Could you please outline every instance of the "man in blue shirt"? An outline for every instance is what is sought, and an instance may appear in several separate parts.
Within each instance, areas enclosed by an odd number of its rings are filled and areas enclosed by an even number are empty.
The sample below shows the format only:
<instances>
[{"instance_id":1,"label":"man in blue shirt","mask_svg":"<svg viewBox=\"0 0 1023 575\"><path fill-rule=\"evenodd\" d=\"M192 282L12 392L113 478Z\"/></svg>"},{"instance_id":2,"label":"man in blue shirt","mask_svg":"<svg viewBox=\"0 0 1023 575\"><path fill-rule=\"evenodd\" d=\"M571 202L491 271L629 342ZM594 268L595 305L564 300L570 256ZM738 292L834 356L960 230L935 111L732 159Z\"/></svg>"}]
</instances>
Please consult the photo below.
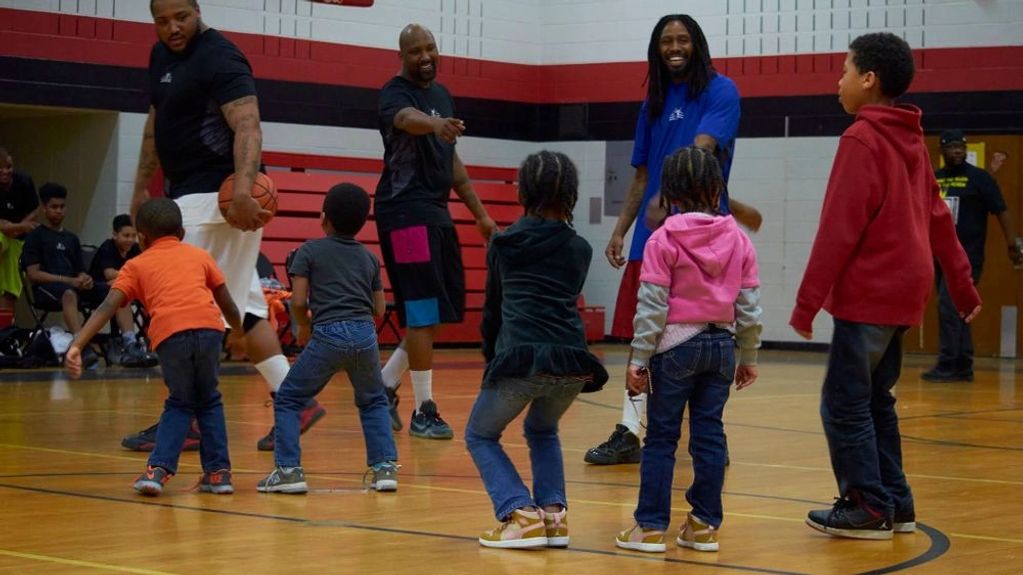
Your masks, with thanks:
<instances>
[{"instance_id":1,"label":"man in blue shirt","mask_svg":"<svg viewBox=\"0 0 1023 575\"><path fill-rule=\"evenodd\" d=\"M632 163L636 170L623 209L605 252L608 262L617 269L625 266L611 329L612 337L632 339L641 261L646 241L667 215L658 207L662 161L679 148L693 144L713 151L722 168L725 182L729 175L740 117L740 97L734 82L714 69L705 36L698 23L687 15L672 14L662 17L653 29L648 49L647 97L641 107L636 129ZM624 400L622 421L606 442L588 451L584 460L597 464L635 463L640 460L639 414L644 413L646 395L642 395ZM761 215L756 209L729 198L727 190L721 196L720 213L732 213L739 222L755 232L761 226ZM627 259L623 254L624 237L638 217Z\"/></svg>"}]
</instances>

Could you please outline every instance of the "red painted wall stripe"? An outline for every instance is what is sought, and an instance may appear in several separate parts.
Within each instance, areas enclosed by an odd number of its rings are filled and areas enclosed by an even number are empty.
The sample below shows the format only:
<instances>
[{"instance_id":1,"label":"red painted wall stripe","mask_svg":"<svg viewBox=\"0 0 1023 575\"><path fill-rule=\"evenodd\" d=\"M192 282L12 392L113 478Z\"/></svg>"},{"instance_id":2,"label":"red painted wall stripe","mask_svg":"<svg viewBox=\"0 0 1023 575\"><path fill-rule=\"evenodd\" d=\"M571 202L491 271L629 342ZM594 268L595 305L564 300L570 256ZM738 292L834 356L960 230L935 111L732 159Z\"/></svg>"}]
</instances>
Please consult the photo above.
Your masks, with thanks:
<instances>
[{"instance_id":1,"label":"red painted wall stripe","mask_svg":"<svg viewBox=\"0 0 1023 575\"><path fill-rule=\"evenodd\" d=\"M456 96L532 103L618 102L642 100L646 62L607 63L536 66L444 56L439 67L439 78ZM155 37L151 24L71 15L0 8L0 56L5 56L141 68L147 65L149 52ZM226 33L248 55L257 77L276 80L372 88L380 87L400 69L396 51L264 35L230 32ZM918 69L912 92L1023 91L1023 46L970 48L930 48L915 51ZM844 53L718 58L714 60L720 71L736 80L743 97L800 96L836 93Z\"/></svg>"}]
</instances>

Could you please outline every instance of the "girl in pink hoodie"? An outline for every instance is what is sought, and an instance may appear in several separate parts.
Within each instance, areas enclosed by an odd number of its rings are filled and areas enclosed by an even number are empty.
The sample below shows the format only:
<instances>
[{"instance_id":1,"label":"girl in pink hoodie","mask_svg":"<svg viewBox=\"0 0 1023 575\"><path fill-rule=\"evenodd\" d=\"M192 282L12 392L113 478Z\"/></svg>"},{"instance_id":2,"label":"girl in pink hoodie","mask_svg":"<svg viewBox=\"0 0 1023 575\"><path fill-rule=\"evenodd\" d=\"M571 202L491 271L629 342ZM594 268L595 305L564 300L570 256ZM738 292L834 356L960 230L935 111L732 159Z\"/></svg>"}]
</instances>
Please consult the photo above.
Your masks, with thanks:
<instances>
[{"instance_id":1,"label":"girl in pink hoodie","mask_svg":"<svg viewBox=\"0 0 1023 575\"><path fill-rule=\"evenodd\" d=\"M731 216L718 215L719 196L724 186L720 167L710 151L694 146L680 149L665 160L661 177L661 207L682 212L668 218L647 242L644 253L631 353L626 383L630 393L649 393L646 440L642 451L639 501L634 516L637 524L616 536L617 547L649 552L665 552L664 534L670 523L672 477L683 415L687 402L690 410L690 453L693 460L694 482L685 495L692 508L676 539L677 545L703 551L718 550L717 533L723 517L721 498L726 452L722 415L733 378L739 390L751 385L757 378L756 358L761 334L758 275L755 249Z\"/></svg>"}]
</instances>

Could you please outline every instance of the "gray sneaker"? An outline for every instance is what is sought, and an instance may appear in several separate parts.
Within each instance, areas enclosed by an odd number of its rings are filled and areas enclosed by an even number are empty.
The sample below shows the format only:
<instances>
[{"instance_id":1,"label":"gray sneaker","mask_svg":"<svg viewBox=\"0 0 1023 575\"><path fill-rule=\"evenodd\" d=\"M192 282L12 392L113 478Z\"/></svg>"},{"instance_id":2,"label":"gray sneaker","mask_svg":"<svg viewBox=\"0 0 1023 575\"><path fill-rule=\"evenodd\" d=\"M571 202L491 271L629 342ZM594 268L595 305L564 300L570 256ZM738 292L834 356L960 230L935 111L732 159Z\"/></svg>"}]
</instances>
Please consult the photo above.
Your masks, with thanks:
<instances>
[{"instance_id":1,"label":"gray sneaker","mask_svg":"<svg viewBox=\"0 0 1023 575\"><path fill-rule=\"evenodd\" d=\"M270 493L304 494L308 491L303 468L299 467L277 467L265 478L257 483L257 492Z\"/></svg>"},{"instance_id":2,"label":"gray sneaker","mask_svg":"<svg viewBox=\"0 0 1023 575\"><path fill-rule=\"evenodd\" d=\"M422 404L418 410L414 411L410 423L410 435L421 438L432 439L452 439L454 434L451 428L440 416L436 404L431 400L427 400Z\"/></svg>"},{"instance_id":3,"label":"gray sneaker","mask_svg":"<svg viewBox=\"0 0 1023 575\"><path fill-rule=\"evenodd\" d=\"M367 471L366 475L372 474L372 480L367 486L374 490L384 492L384 491L391 492L397 490L398 483L397 478L398 466L392 462L385 462L374 465Z\"/></svg>"}]
</instances>

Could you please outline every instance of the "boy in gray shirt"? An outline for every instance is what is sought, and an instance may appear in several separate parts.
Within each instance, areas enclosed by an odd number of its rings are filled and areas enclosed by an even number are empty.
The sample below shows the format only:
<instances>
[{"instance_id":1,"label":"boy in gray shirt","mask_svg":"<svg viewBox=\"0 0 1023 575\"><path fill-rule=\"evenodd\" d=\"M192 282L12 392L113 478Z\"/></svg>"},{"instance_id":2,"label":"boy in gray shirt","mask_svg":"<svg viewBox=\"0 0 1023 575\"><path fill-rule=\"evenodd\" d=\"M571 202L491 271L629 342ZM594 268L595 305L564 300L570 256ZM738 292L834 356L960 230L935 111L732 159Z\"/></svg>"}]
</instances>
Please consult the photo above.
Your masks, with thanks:
<instances>
[{"instance_id":1,"label":"boy in gray shirt","mask_svg":"<svg viewBox=\"0 0 1023 575\"><path fill-rule=\"evenodd\" d=\"M306 347L290 370L275 397L275 469L256 486L259 492L307 493L307 485L300 461L299 414L337 372L344 368L353 386L367 449L367 462L373 477L371 488L380 491L395 491L397 487L397 452L392 433L387 399L381 377L374 317L381 318L385 309L379 262L354 236L361 230L369 214L371 198L361 187L347 183L334 186L324 200L321 224L327 237L306 242L298 249L289 270L292 280L292 312L299 329L299 343ZM312 309L311 325L308 313Z\"/></svg>"}]
</instances>

